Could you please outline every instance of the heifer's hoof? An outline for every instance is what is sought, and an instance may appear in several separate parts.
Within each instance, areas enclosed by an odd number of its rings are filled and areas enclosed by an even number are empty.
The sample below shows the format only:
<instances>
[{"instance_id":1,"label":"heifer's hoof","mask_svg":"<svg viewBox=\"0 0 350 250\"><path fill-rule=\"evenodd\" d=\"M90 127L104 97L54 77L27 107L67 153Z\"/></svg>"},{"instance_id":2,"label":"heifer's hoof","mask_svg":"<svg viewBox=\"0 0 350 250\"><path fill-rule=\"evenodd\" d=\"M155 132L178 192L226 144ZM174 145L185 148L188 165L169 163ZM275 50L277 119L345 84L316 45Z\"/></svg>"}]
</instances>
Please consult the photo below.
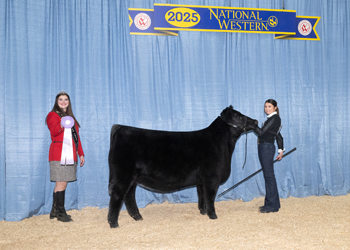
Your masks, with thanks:
<instances>
[{"instance_id":1,"label":"heifer's hoof","mask_svg":"<svg viewBox=\"0 0 350 250\"><path fill-rule=\"evenodd\" d=\"M217 215L215 214L208 214L209 218L212 219L217 219Z\"/></svg>"},{"instance_id":2,"label":"heifer's hoof","mask_svg":"<svg viewBox=\"0 0 350 250\"><path fill-rule=\"evenodd\" d=\"M119 226L118 223L109 223L111 229L112 228L117 228Z\"/></svg>"},{"instance_id":3,"label":"heifer's hoof","mask_svg":"<svg viewBox=\"0 0 350 250\"><path fill-rule=\"evenodd\" d=\"M135 220L138 221L140 220L143 220L142 216L139 214L135 215L130 216Z\"/></svg>"},{"instance_id":4,"label":"heifer's hoof","mask_svg":"<svg viewBox=\"0 0 350 250\"><path fill-rule=\"evenodd\" d=\"M208 213L206 211L202 210L200 210L200 212L202 215L206 215Z\"/></svg>"},{"instance_id":5,"label":"heifer's hoof","mask_svg":"<svg viewBox=\"0 0 350 250\"><path fill-rule=\"evenodd\" d=\"M119 226L117 221L113 222L109 220L108 221L108 222L110 226L110 228L117 228Z\"/></svg>"}]
</instances>

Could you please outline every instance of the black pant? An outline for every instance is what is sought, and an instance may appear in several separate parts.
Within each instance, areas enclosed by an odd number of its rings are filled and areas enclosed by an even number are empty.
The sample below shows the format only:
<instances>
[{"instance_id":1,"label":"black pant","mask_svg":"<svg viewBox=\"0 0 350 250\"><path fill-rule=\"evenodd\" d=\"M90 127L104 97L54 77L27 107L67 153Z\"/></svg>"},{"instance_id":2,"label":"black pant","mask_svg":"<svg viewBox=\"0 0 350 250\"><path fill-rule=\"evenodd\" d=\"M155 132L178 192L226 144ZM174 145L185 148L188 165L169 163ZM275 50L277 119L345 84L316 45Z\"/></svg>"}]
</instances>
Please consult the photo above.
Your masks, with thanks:
<instances>
[{"instance_id":1,"label":"black pant","mask_svg":"<svg viewBox=\"0 0 350 250\"><path fill-rule=\"evenodd\" d=\"M258 152L259 160L263 170L264 180L265 178L265 184L266 194L264 206L272 211L278 211L280 207L280 203L276 180L274 172L273 161L275 153L275 145L272 143L265 143L267 142L258 144Z\"/></svg>"}]
</instances>

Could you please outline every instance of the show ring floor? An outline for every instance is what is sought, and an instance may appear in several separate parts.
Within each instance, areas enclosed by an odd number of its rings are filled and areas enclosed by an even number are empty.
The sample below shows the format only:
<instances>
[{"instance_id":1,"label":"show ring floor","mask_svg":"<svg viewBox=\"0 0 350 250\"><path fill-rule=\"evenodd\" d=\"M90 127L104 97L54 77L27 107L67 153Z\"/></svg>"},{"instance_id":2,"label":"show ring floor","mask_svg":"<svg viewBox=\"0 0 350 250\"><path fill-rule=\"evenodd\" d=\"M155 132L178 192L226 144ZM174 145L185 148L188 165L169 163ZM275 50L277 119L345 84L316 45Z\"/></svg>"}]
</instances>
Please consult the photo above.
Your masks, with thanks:
<instances>
[{"instance_id":1,"label":"show ring floor","mask_svg":"<svg viewBox=\"0 0 350 250\"><path fill-rule=\"evenodd\" d=\"M125 210L121 212L119 220L119 228L111 229L107 221L108 209L88 208L68 211L75 222L63 223L56 220L50 220L48 215L35 216L19 222L0 221L0 249L135 249L139 250L146 249L259 249L350 249L350 195L333 197L328 196L281 199L281 210L276 213L260 214L257 208L263 204L263 197L249 202L235 201L223 201L215 203L218 220L212 220L200 214L196 203L180 204L153 204L140 209L143 221L134 221Z\"/></svg>"}]
</instances>

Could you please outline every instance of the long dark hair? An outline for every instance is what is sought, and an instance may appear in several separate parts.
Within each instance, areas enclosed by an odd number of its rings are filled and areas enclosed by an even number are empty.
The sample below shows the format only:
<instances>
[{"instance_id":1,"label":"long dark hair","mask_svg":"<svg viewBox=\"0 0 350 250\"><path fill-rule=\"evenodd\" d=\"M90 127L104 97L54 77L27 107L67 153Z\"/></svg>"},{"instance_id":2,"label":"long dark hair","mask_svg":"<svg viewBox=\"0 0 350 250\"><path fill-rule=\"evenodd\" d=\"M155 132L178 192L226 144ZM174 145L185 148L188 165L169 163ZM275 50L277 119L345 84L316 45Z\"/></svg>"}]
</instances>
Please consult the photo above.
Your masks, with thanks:
<instances>
[{"instance_id":1,"label":"long dark hair","mask_svg":"<svg viewBox=\"0 0 350 250\"><path fill-rule=\"evenodd\" d=\"M275 108L276 106L276 111L279 116L279 108L277 106L277 102L273 99L269 99L265 101L265 103L269 103L273 105Z\"/></svg>"},{"instance_id":2,"label":"long dark hair","mask_svg":"<svg viewBox=\"0 0 350 250\"><path fill-rule=\"evenodd\" d=\"M73 114L71 101L69 95L64 91L60 91L56 96L54 105L51 111L51 112L55 112L62 115L63 116L67 116L67 115L71 116L74 120L76 125L79 127L80 127L80 125ZM69 101L69 105L67 107L67 112L65 112L59 107L58 102L59 97L61 96L63 95L67 96ZM46 116L45 123L47 123L47 118Z\"/></svg>"}]
</instances>

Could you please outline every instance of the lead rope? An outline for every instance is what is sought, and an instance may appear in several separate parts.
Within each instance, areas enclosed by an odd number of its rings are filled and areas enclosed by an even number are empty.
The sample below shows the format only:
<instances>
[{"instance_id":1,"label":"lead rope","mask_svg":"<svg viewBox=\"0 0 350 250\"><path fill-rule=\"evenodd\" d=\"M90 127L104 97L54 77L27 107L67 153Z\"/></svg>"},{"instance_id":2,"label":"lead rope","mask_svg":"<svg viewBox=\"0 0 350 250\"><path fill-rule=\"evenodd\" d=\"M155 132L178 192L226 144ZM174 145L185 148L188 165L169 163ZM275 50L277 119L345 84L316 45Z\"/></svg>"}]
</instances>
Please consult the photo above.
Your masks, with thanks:
<instances>
[{"instance_id":1,"label":"lead rope","mask_svg":"<svg viewBox=\"0 0 350 250\"><path fill-rule=\"evenodd\" d=\"M244 163L242 167L243 170L246 162L247 156L247 131L245 130L245 126L247 121L247 118L245 118L245 122L243 126L243 131L245 131L246 132L246 136L245 151L245 159ZM237 125L226 122L221 116L222 115L218 116L227 124L235 128L239 127Z\"/></svg>"},{"instance_id":2,"label":"lead rope","mask_svg":"<svg viewBox=\"0 0 350 250\"><path fill-rule=\"evenodd\" d=\"M244 163L242 167L242 171L243 170L246 162L247 156L247 131L246 133L246 137L245 150L245 158Z\"/></svg>"},{"instance_id":3,"label":"lead rope","mask_svg":"<svg viewBox=\"0 0 350 250\"><path fill-rule=\"evenodd\" d=\"M242 171L243 170L246 163L247 155L247 131L245 130L245 126L247 122L247 118L245 118L245 122L243 127L243 131L245 131L246 135L245 151L245 158L244 163L242 167Z\"/></svg>"}]
</instances>

